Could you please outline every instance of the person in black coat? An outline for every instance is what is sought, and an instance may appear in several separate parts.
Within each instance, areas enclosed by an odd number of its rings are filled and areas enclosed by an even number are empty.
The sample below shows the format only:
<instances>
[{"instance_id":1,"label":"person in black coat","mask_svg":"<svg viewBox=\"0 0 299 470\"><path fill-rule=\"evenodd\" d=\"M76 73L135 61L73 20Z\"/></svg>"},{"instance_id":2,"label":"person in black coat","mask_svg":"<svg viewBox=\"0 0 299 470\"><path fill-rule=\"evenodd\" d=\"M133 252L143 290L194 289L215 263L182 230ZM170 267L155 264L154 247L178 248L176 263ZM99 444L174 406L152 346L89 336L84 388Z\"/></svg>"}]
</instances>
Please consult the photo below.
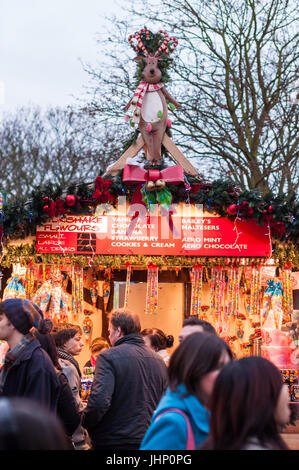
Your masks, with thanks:
<instances>
[{"instance_id":1,"label":"person in black coat","mask_svg":"<svg viewBox=\"0 0 299 470\"><path fill-rule=\"evenodd\" d=\"M120 309L112 312L109 323L109 339L113 347L101 353L96 360L95 375L86 408L83 413L83 426L88 430L94 450L137 450L150 423L152 415L167 386L167 369L163 361L157 354L146 347L142 338L139 317L128 310Z\"/></svg>"},{"instance_id":2,"label":"person in black coat","mask_svg":"<svg viewBox=\"0 0 299 470\"><path fill-rule=\"evenodd\" d=\"M70 445L70 448L74 448L71 438L80 423L80 414L78 410L67 378L63 372L58 360L58 355L54 337L50 334L41 335L38 331L34 331L34 335L37 339L52 361L60 384L60 391L57 406L57 414L62 423Z\"/></svg>"},{"instance_id":3,"label":"person in black coat","mask_svg":"<svg viewBox=\"0 0 299 470\"><path fill-rule=\"evenodd\" d=\"M33 399L45 406L46 408L56 412L59 395L60 387L59 381L50 358L42 348L40 344L30 331L34 327L43 334L49 332L49 326L43 318L43 314L37 305L26 299L8 299L0 303L0 339L7 341L9 348L5 356L5 361L0 373L0 396L13 397L21 396Z\"/></svg>"}]
</instances>

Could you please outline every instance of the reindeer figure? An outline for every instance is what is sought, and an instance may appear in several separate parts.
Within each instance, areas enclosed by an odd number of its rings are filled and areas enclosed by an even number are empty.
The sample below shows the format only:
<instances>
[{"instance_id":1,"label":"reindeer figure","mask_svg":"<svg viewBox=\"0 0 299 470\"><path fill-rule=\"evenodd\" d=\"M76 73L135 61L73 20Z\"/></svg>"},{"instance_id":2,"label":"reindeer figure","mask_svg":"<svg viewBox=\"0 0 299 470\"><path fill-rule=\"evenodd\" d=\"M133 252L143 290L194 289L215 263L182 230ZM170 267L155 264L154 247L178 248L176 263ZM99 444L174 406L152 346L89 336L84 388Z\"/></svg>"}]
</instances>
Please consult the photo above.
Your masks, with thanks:
<instances>
[{"instance_id":1,"label":"reindeer figure","mask_svg":"<svg viewBox=\"0 0 299 470\"><path fill-rule=\"evenodd\" d=\"M178 42L175 38L169 38L167 33L163 31L158 31L164 38L163 42L154 53L149 53L142 41L141 37L141 33L145 33L148 39L150 32L145 28L127 38L133 47L132 41L134 37L137 41L137 45L135 48L138 54L141 50L144 55L139 55L133 59L136 61L144 60L146 64L142 72L143 78L136 90L133 97L125 107L127 114L126 119L138 124L139 129L145 144L145 149L146 159L155 164L161 160L161 150L162 142L167 126L171 126L167 111L167 102L172 103L176 108L180 108L180 104L174 100L165 88L164 84L161 80L162 74L158 64L162 60L161 53L168 54L170 45L175 48Z\"/></svg>"}]
</instances>

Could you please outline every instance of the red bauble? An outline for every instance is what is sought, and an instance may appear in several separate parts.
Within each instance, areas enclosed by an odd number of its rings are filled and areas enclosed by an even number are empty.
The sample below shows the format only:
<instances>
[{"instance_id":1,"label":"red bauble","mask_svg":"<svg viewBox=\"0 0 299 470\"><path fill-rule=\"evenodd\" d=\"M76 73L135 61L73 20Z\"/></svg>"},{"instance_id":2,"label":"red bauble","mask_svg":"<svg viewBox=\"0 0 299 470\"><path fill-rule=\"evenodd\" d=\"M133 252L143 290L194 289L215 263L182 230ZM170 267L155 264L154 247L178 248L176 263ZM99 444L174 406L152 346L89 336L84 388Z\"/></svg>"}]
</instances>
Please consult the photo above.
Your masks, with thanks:
<instances>
[{"instance_id":1,"label":"red bauble","mask_svg":"<svg viewBox=\"0 0 299 470\"><path fill-rule=\"evenodd\" d=\"M67 195L65 201L68 206L70 206L70 207L75 205L76 201L76 197L73 195Z\"/></svg>"},{"instance_id":2,"label":"red bauble","mask_svg":"<svg viewBox=\"0 0 299 470\"><path fill-rule=\"evenodd\" d=\"M237 213L237 205L235 204L231 204L231 205L227 207L227 212L231 215L236 215Z\"/></svg>"}]
</instances>

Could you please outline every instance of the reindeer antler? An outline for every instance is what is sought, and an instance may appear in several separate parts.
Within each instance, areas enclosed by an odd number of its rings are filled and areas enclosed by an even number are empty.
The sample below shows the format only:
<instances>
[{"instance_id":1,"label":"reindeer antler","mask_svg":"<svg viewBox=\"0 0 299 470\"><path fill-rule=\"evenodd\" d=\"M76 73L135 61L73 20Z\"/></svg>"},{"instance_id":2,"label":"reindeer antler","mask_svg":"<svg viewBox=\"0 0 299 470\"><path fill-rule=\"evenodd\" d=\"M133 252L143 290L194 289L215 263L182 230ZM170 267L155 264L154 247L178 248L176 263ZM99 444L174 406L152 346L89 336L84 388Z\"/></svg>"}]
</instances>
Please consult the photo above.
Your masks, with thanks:
<instances>
[{"instance_id":1,"label":"reindeer antler","mask_svg":"<svg viewBox=\"0 0 299 470\"><path fill-rule=\"evenodd\" d=\"M162 52L164 49L165 54L168 54L169 50L167 46L168 41L169 43L169 38L167 32L160 30L159 29L158 34L162 35L163 33L164 39L161 45L157 50L155 53L155 56L159 55L161 51ZM161 38L160 43L162 40Z\"/></svg>"},{"instance_id":2,"label":"reindeer antler","mask_svg":"<svg viewBox=\"0 0 299 470\"><path fill-rule=\"evenodd\" d=\"M149 54L144 45L141 38L141 34L144 33L146 34L146 38L149 39L150 32L149 31L146 27L137 32L136 32L128 37L128 40L130 44L135 50L138 54L139 49L140 50L146 55L144 56L148 56ZM137 41L137 45L135 46L134 47L133 41L134 37Z\"/></svg>"},{"instance_id":3,"label":"reindeer antler","mask_svg":"<svg viewBox=\"0 0 299 470\"><path fill-rule=\"evenodd\" d=\"M170 43L172 43L171 46L173 47L172 51L178 44L178 40L174 37L169 37L167 33L167 32L160 30L159 29L158 34L162 35L163 33L164 38L162 43L159 47L155 53L155 57L156 56L160 54L163 50L166 55L169 54L169 49ZM163 39L160 39L160 43L162 40Z\"/></svg>"},{"instance_id":4,"label":"reindeer antler","mask_svg":"<svg viewBox=\"0 0 299 470\"><path fill-rule=\"evenodd\" d=\"M143 41L144 39L144 32L145 34L146 40L150 40L150 31L145 27L137 32L136 32L128 37L129 44L135 49L136 52L142 51L146 57L150 55L147 50L142 40L141 36L143 33ZM157 56L163 51L167 55L174 50L174 49L178 44L178 40L174 37L169 37L167 32L160 30L156 33L160 35L159 44L161 44L156 51L154 55ZM136 47L133 42L134 38L137 42Z\"/></svg>"}]
</instances>

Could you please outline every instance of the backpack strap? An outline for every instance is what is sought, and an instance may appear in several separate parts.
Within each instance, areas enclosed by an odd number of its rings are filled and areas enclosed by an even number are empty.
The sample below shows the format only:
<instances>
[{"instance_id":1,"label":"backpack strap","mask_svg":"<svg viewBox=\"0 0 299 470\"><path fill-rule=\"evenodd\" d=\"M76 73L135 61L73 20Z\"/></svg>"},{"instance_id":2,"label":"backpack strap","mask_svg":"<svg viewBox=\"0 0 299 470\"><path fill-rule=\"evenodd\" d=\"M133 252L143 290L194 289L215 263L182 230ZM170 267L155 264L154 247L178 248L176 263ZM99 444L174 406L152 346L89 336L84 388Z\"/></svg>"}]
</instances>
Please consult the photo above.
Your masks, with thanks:
<instances>
[{"instance_id":1,"label":"backpack strap","mask_svg":"<svg viewBox=\"0 0 299 470\"><path fill-rule=\"evenodd\" d=\"M181 415L185 418L187 425L187 437L186 450L194 450L196 449L194 435L188 416L181 410L177 408L169 408L164 410L156 417L155 421L159 419L162 415L168 412L175 412Z\"/></svg>"}]
</instances>

